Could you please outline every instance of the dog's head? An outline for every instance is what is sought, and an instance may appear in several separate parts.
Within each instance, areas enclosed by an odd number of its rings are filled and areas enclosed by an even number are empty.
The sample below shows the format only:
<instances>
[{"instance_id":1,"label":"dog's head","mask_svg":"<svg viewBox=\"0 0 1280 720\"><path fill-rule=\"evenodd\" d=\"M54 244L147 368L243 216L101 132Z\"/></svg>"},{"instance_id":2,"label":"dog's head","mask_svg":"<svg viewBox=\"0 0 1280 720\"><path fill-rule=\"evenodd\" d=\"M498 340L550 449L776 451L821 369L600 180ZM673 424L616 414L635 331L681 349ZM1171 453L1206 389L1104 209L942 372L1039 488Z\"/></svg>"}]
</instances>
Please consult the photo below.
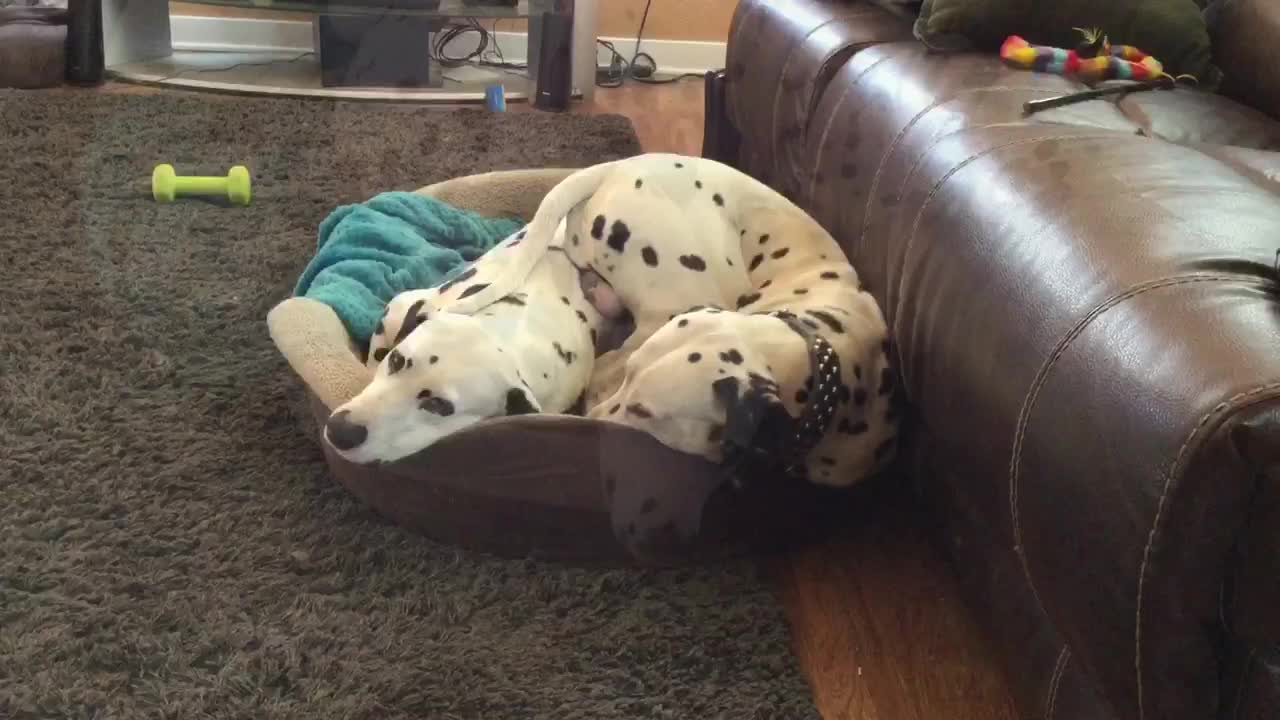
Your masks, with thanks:
<instances>
[{"instance_id":1,"label":"dog's head","mask_svg":"<svg viewBox=\"0 0 1280 720\"><path fill-rule=\"evenodd\" d=\"M333 411L325 426L325 439L348 460L358 463L395 461L429 446L446 436L491 417L540 412L540 407L519 373L514 357L503 350L500 342L473 317L439 312L418 322L386 355L378 365L373 380L359 395Z\"/></svg>"}]
</instances>

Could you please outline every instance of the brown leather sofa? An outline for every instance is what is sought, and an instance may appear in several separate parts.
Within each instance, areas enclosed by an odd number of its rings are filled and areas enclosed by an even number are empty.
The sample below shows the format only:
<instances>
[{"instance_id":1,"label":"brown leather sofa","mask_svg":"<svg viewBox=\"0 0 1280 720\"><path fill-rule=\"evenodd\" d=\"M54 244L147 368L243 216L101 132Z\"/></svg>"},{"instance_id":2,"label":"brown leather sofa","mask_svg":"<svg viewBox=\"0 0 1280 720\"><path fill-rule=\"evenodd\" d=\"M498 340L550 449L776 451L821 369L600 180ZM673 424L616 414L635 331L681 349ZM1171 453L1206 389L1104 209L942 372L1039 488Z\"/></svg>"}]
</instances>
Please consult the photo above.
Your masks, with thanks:
<instances>
[{"instance_id":1,"label":"brown leather sofa","mask_svg":"<svg viewBox=\"0 0 1280 720\"><path fill-rule=\"evenodd\" d=\"M938 517L939 537L953 560L968 599L1004 658L1023 718L1100 719L1280 718L1280 315L1276 264L1280 235L1280 122L1262 112L1280 113L1280 1L1226 0L1215 19L1214 35L1230 98L1182 89L1094 101L1023 117L1022 103L1080 89L1064 78L1005 68L993 54L931 55L911 36L910 23L866 2L826 0L742 0L732 23L724 85L725 121L713 143L735 164L787 194L834 233L887 314L913 416L904 464L923 504Z\"/></svg>"}]
</instances>

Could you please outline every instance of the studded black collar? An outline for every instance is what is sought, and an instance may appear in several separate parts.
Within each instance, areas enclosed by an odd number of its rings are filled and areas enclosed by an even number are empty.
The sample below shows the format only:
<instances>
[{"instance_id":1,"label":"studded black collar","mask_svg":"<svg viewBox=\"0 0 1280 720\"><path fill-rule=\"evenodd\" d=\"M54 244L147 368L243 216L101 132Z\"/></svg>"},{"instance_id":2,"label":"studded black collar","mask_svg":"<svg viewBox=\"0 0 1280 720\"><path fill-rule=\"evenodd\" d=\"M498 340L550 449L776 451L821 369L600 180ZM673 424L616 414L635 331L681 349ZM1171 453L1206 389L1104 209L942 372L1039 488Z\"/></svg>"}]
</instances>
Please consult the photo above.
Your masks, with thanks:
<instances>
[{"instance_id":1,"label":"studded black collar","mask_svg":"<svg viewBox=\"0 0 1280 720\"><path fill-rule=\"evenodd\" d=\"M806 341L813 385L809 388L807 402L798 418L793 418L779 405L771 418L760 412L732 413L723 440L725 470L735 473L748 469L781 472L797 477L806 476L805 460L829 430L838 405L841 376L840 359L828 341L801 322L795 314L785 311L766 313L782 320Z\"/></svg>"}]
</instances>

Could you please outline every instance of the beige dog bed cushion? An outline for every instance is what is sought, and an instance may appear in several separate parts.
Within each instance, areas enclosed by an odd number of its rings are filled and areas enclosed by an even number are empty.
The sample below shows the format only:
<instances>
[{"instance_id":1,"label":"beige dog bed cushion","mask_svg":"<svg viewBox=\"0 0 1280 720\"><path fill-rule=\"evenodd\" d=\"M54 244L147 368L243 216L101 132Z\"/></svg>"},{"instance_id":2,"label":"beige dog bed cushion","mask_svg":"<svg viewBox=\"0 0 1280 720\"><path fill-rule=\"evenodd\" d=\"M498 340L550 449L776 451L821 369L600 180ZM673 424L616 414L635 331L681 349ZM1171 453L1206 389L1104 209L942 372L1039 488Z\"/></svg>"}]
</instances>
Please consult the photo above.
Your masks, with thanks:
<instances>
[{"instance_id":1,"label":"beige dog bed cushion","mask_svg":"<svg viewBox=\"0 0 1280 720\"><path fill-rule=\"evenodd\" d=\"M843 516L849 495L790 480L764 478L738 487L715 464L668 448L645 433L618 424L565 415L525 415L493 419L459 432L400 462L359 466L341 457L324 439L323 426L331 411L361 392L372 376L337 314L327 304L294 296L281 302L267 315L271 338L307 391L312 413L304 429L320 444L333 476L358 498L395 523L441 541L506 556L594 562L638 561L672 563L782 547L811 538ZM531 218L544 194L572 170L553 169L488 173L454 179L418 190L458 207L493 217Z\"/></svg>"}]
</instances>

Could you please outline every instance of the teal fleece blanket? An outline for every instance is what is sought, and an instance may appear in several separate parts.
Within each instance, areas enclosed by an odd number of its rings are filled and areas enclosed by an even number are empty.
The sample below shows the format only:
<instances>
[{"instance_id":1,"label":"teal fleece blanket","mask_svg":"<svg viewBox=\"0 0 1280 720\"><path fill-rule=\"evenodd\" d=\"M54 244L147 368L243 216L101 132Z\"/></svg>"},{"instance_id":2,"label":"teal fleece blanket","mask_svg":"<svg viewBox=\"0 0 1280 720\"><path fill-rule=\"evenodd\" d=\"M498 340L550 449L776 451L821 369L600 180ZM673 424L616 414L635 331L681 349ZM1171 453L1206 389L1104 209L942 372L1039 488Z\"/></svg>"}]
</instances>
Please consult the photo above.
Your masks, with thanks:
<instances>
[{"instance_id":1,"label":"teal fleece blanket","mask_svg":"<svg viewBox=\"0 0 1280 720\"><path fill-rule=\"evenodd\" d=\"M387 191L363 203L340 206L320 224L317 253L304 270L295 288L294 295L311 298L331 305L354 340L366 347L387 303L400 292L433 287L447 281L523 225L518 221L485 217L415 193Z\"/></svg>"}]
</instances>

